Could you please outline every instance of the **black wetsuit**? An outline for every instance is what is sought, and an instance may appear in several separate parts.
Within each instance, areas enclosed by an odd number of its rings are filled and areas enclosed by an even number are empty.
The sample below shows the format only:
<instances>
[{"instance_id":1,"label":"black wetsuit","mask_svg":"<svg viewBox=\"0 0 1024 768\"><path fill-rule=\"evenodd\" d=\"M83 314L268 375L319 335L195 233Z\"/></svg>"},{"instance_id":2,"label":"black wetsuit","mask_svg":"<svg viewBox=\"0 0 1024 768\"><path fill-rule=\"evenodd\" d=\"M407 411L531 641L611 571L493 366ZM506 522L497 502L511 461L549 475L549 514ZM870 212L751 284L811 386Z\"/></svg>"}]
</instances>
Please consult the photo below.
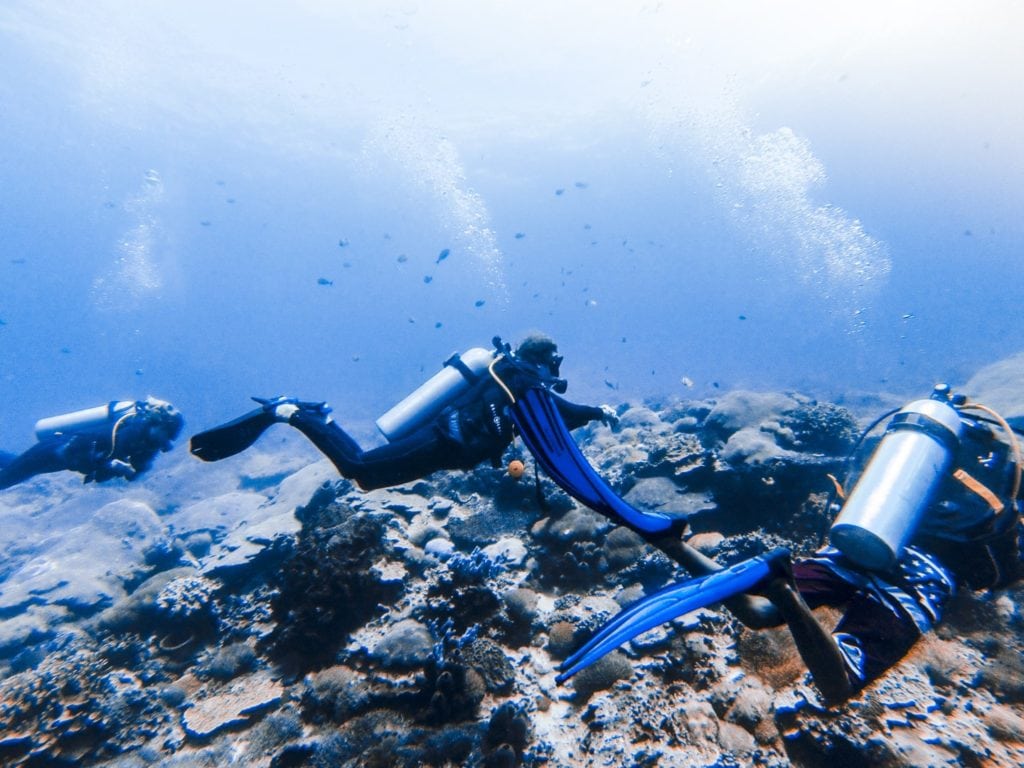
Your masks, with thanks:
<instances>
[{"instance_id":1,"label":"black wetsuit","mask_svg":"<svg viewBox=\"0 0 1024 768\"><path fill-rule=\"evenodd\" d=\"M41 440L20 455L0 454L0 491L37 475L67 470L81 473L85 482L102 482L117 477L124 477L131 480L149 469L158 453L170 449L170 441L177 436L183 422L180 417L169 417L172 423L163 425L165 431L158 434L152 430L153 416L144 411L129 416L117 423L116 432L113 424L106 424L92 430L55 435Z\"/></svg>"},{"instance_id":2,"label":"black wetsuit","mask_svg":"<svg viewBox=\"0 0 1024 768\"><path fill-rule=\"evenodd\" d=\"M289 424L300 430L333 462L342 475L353 480L365 491L410 482L440 470L468 470L487 460L496 466L515 435L508 411L509 399L504 390L486 373L471 389L429 423L405 437L365 452L336 422L316 412L300 409L290 417ZM604 416L602 408L573 403L552 394L562 417L571 430ZM496 368L514 389L518 386L515 372L499 363Z\"/></svg>"}]
</instances>

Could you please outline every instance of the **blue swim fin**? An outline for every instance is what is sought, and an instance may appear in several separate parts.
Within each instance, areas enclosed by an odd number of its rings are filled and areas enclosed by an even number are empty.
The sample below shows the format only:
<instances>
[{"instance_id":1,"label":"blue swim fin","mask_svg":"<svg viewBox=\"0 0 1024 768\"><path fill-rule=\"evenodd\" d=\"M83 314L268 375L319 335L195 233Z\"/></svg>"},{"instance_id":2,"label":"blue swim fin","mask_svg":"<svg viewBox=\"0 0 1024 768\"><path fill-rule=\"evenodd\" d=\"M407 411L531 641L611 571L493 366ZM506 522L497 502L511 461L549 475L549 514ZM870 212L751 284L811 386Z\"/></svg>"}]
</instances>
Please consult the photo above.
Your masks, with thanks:
<instances>
[{"instance_id":1,"label":"blue swim fin","mask_svg":"<svg viewBox=\"0 0 1024 768\"><path fill-rule=\"evenodd\" d=\"M751 558L719 571L675 584L639 601L609 621L586 643L562 663L556 682L561 683L629 640L659 625L687 613L722 601L751 589L768 578L773 570L772 561L790 553L784 549L778 549L766 554Z\"/></svg>"},{"instance_id":2,"label":"blue swim fin","mask_svg":"<svg viewBox=\"0 0 1024 768\"><path fill-rule=\"evenodd\" d=\"M524 442L538 463L551 478L568 493L583 504L619 523L642 533L666 533L675 526L685 527L685 520L661 514L637 510L619 497L596 472L583 455L573 439L549 393L542 387L532 387L525 390L511 407L512 418Z\"/></svg>"}]
</instances>

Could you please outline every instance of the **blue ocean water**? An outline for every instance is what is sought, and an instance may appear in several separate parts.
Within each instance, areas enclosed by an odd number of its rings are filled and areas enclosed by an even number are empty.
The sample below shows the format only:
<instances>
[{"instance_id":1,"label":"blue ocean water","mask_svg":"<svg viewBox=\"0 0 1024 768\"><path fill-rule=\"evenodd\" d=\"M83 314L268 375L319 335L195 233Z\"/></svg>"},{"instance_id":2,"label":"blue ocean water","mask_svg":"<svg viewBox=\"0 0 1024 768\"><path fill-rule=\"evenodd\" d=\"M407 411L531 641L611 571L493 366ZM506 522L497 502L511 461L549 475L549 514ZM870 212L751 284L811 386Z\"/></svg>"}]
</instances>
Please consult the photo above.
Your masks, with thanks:
<instances>
[{"instance_id":1,"label":"blue ocean water","mask_svg":"<svg viewBox=\"0 0 1024 768\"><path fill-rule=\"evenodd\" d=\"M824 397L879 391L918 396L939 378L961 383L980 367L1019 351L1024 197L1021 90L1024 53L1013 35L1024 15L1019 3L982 11L935 3L867 4L845 12L812 4L639 5L384 2L359 4L48 3L9 1L0 12L0 241L0 449L22 450L39 417L148 393L175 402L193 431L239 414L253 393L330 400L342 422L369 438L374 418L428 376L453 351L542 329L559 341L573 400L617 402L662 396L705 397L733 388L786 388Z\"/></svg>"}]
</instances>

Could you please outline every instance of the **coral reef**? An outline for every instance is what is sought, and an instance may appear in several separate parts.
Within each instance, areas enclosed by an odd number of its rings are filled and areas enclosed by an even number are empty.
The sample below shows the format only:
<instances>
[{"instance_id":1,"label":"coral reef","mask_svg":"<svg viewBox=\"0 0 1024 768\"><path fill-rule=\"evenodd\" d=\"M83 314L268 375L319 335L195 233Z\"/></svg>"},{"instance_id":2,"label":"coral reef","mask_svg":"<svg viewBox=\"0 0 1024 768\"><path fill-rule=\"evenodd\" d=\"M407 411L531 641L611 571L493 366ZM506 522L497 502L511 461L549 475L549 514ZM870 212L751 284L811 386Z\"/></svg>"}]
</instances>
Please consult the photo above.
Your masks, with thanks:
<instances>
[{"instance_id":1,"label":"coral reef","mask_svg":"<svg viewBox=\"0 0 1024 768\"><path fill-rule=\"evenodd\" d=\"M685 574L636 535L579 506L544 477L515 480L487 467L468 473L441 473L408 486L364 493L337 479L327 462L288 466L265 455L206 499L156 515L141 506L100 504L100 520L124 522L126 510L144 510L145 533L114 564L120 571L58 586L42 569L24 570L25 557L1 572L7 598L0 609L0 763L18 768L73 765L119 768L250 765L271 768L338 766L654 766L1019 765L1024 763L1024 587L957 596L944 622L883 678L842 706L825 708L786 629L750 631L723 610L703 609L646 632L563 685L554 683L558 664L619 609ZM620 405L618 430L595 425L576 432L584 454L631 504L688 518L692 544L726 564L780 545L802 552L816 547L829 529L829 473L838 474L860 428L849 408L795 394L737 392L712 400ZM182 487L202 469L184 464Z\"/></svg>"}]
</instances>

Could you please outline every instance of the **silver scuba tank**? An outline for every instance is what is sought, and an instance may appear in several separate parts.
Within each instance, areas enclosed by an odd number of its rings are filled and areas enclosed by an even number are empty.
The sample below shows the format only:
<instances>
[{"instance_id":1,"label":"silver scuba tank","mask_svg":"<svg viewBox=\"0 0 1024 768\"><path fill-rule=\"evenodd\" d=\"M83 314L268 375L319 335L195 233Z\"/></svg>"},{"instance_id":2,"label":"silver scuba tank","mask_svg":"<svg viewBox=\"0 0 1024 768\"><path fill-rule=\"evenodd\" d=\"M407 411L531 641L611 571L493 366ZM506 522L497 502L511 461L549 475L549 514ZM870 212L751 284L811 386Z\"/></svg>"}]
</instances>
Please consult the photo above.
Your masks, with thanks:
<instances>
[{"instance_id":1,"label":"silver scuba tank","mask_svg":"<svg viewBox=\"0 0 1024 768\"><path fill-rule=\"evenodd\" d=\"M488 367L495 358L496 352L475 346L461 354L456 353L446 360L442 369L418 388L376 420L376 425L387 440L392 441L406 436L426 423L442 411L444 407L470 388L477 379L486 372Z\"/></svg>"},{"instance_id":2,"label":"silver scuba tank","mask_svg":"<svg viewBox=\"0 0 1024 768\"><path fill-rule=\"evenodd\" d=\"M949 476L963 430L960 417L949 401L948 387L939 384L931 398L911 402L893 416L879 445L830 529L829 542L858 565L871 570L886 571L894 566L904 545L908 542L942 482Z\"/></svg>"},{"instance_id":3,"label":"silver scuba tank","mask_svg":"<svg viewBox=\"0 0 1024 768\"><path fill-rule=\"evenodd\" d=\"M34 428L37 440L43 440L57 435L83 431L99 427L105 423L112 425L120 418L125 415L135 407L135 401L112 401L106 405L99 406L41 419L37 421Z\"/></svg>"}]
</instances>

